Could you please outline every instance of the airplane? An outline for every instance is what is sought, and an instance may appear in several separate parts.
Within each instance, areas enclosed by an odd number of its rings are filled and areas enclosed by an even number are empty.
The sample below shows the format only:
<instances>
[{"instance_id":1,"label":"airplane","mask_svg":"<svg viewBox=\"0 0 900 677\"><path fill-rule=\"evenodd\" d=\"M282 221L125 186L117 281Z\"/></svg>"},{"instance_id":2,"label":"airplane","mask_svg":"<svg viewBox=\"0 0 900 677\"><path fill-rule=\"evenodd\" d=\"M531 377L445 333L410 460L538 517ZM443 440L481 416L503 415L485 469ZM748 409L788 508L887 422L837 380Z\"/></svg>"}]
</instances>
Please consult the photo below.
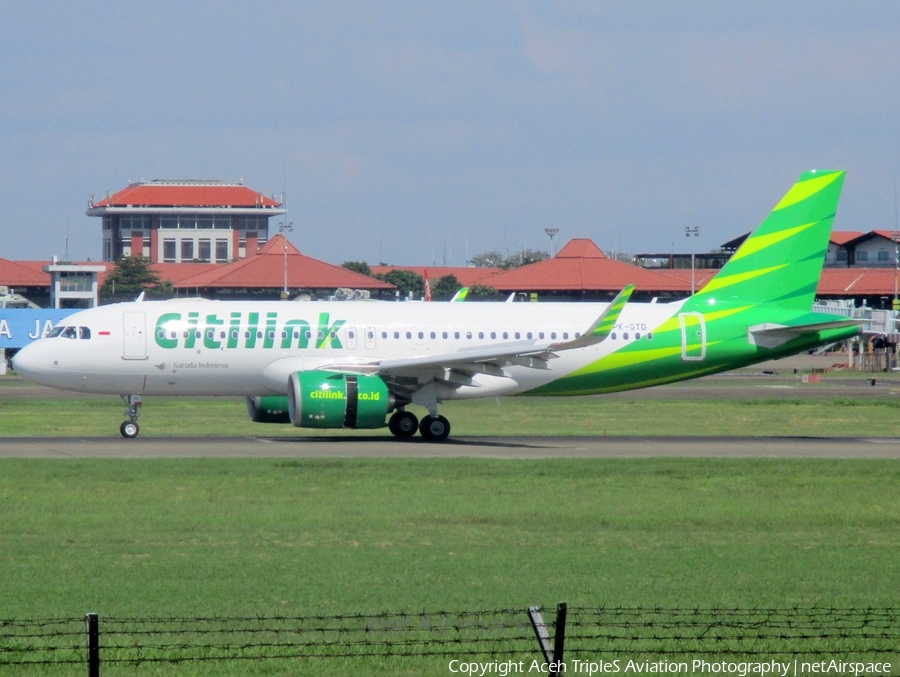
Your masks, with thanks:
<instances>
[{"instance_id":1,"label":"airplane","mask_svg":"<svg viewBox=\"0 0 900 677\"><path fill-rule=\"evenodd\" d=\"M805 351L858 335L858 321L811 311L845 174L844 170L806 171L709 283L687 299L661 303L629 302L635 286L627 285L611 303L406 303L370 301L296 302L214 301L196 298L121 303L84 310L67 317L45 337L25 347L12 359L16 372L30 381L72 391L121 395L128 408L119 432L126 438L136 437L142 396L244 396L253 421L290 423L297 427L369 429L387 427L399 439L419 434L430 442L447 439L451 423L438 412L440 403L450 400L517 395L586 395L634 389L691 379ZM420 421L408 405L424 406L428 413Z\"/></svg>"}]
</instances>

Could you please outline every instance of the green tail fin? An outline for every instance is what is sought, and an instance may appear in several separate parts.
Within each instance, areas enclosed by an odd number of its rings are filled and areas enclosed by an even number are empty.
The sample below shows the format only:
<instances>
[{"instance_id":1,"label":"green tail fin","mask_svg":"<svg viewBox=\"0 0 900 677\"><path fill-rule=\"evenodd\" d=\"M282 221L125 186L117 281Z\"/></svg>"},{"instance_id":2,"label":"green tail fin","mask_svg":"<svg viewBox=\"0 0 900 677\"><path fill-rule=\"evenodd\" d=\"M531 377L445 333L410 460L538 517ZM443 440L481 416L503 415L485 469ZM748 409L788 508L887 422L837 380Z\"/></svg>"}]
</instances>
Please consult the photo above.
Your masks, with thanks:
<instances>
[{"instance_id":1,"label":"green tail fin","mask_svg":"<svg viewBox=\"0 0 900 677\"><path fill-rule=\"evenodd\" d=\"M751 234L716 276L698 293L687 302L686 308L708 309L712 302L751 304L774 303L789 308L807 311L811 308L821 274L844 178L846 172L813 170L804 173L757 229Z\"/></svg>"}]
</instances>

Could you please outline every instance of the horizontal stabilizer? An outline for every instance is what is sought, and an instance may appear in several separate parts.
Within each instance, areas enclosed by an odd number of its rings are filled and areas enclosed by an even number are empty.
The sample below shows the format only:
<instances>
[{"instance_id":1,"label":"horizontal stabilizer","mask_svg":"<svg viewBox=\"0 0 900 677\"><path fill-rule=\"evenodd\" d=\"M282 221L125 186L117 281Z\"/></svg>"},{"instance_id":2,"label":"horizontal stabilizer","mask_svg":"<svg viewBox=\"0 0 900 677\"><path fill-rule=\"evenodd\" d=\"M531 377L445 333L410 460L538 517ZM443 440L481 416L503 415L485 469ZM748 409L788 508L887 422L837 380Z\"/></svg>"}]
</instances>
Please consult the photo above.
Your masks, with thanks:
<instances>
[{"instance_id":1,"label":"horizontal stabilizer","mask_svg":"<svg viewBox=\"0 0 900 677\"><path fill-rule=\"evenodd\" d=\"M771 349L776 348L796 338L821 331L836 329L853 326L859 326L865 322L861 320L848 319L844 320L818 322L791 326L772 323L765 323L748 327L748 341L753 345L764 348Z\"/></svg>"}]
</instances>

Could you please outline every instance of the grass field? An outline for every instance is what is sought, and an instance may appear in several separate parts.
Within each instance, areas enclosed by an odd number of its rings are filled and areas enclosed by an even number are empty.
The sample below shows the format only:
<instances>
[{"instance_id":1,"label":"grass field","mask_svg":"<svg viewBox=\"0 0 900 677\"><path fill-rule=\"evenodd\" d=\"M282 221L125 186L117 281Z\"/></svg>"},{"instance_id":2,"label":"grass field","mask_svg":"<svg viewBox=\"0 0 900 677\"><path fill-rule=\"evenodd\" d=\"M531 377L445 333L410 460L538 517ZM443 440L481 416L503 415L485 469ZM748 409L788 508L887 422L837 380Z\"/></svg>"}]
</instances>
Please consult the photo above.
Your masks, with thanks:
<instances>
[{"instance_id":1,"label":"grass field","mask_svg":"<svg viewBox=\"0 0 900 677\"><path fill-rule=\"evenodd\" d=\"M0 618L83 615L88 610L111 616L194 616L298 614L524 607L529 604L707 606L893 606L900 588L900 462L879 460L693 459L496 461L471 459L290 460L271 459L37 460L1 459L0 470ZM242 663L128 668L110 674L293 674L297 664ZM406 662L314 663L317 674L448 674L444 664L420 659ZM72 674L23 670L12 674Z\"/></svg>"},{"instance_id":2,"label":"grass field","mask_svg":"<svg viewBox=\"0 0 900 677\"><path fill-rule=\"evenodd\" d=\"M514 398L444 403L440 411L451 420L453 436L564 435L692 435L715 436L777 435L800 436L900 436L900 399L854 399L838 395L833 399L707 399L695 400L661 399L633 400L597 397L567 398ZM255 424L248 419L243 401L236 398L148 398L142 408L141 435L145 437L176 436L281 436L390 435L386 428L374 431L300 430L288 425ZM0 398L0 436L117 436L124 409L119 398L39 400Z\"/></svg>"}]
</instances>

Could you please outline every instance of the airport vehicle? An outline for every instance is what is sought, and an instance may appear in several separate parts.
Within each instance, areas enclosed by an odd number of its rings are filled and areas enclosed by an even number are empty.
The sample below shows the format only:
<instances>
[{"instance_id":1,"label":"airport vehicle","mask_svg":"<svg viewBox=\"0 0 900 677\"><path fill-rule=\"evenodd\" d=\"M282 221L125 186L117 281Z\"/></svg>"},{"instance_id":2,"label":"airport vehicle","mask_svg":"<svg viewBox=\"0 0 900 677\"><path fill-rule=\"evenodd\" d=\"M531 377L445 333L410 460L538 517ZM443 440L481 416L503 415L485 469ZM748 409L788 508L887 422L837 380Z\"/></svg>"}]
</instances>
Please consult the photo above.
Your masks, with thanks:
<instances>
[{"instance_id":1,"label":"airport vehicle","mask_svg":"<svg viewBox=\"0 0 900 677\"><path fill-rule=\"evenodd\" d=\"M584 395L640 388L703 376L807 350L857 335L858 322L811 311L843 182L844 171L808 171L798 181L704 289L686 299L665 303L629 303L634 286L626 286L611 303L398 303L363 301L297 303L211 301L200 299L124 303L90 309L68 316L49 335L18 352L13 367L25 378L48 386L82 392L120 394L129 404L120 431L125 438L137 436L141 397L148 395L245 395L252 420L319 428L375 428L387 425L396 437L410 437L418 431L428 440L446 439L451 425L437 410L445 400L526 394ZM428 409L421 421L406 407L412 403Z\"/></svg>"}]
</instances>

